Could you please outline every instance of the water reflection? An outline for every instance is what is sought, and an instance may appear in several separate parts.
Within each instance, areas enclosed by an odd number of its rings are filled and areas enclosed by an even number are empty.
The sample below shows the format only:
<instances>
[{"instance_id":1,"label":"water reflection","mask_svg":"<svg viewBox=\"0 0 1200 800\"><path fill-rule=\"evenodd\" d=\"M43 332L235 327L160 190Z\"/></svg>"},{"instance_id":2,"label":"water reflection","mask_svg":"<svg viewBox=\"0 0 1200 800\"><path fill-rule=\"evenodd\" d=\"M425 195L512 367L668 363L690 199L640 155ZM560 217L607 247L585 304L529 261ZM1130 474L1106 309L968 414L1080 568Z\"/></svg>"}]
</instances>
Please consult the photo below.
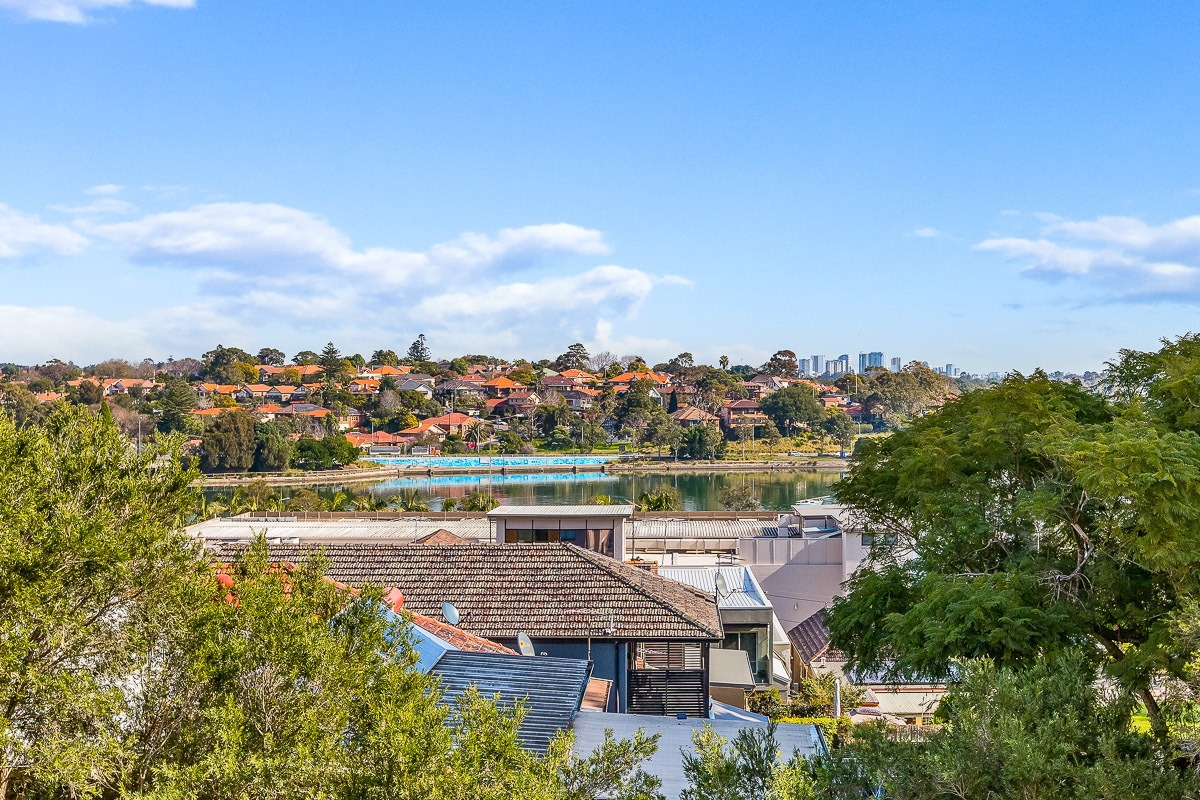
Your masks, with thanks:
<instances>
[{"instance_id":1,"label":"water reflection","mask_svg":"<svg viewBox=\"0 0 1200 800\"><path fill-rule=\"evenodd\" d=\"M617 501L631 501L643 492L652 492L664 486L671 486L680 494L684 511L721 510L719 495L727 486L748 486L757 497L765 510L787 510L795 501L826 495L841 475L833 472L797 471L793 472L753 472L749 473L612 475L601 473L563 473L418 476L389 480L369 485L354 485L353 492L368 491L384 500L405 490L416 490L431 499L433 508L449 497L459 498L471 491L479 489L493 493L504 503L545 505L586 503L596 495L606 495ZM344 487L322 486L310 488L327 497ZM284 497L295 493L298 487L276 487ZM213 497L229 496L231 490L208 490Z\"/></svg>"}]
</instances>

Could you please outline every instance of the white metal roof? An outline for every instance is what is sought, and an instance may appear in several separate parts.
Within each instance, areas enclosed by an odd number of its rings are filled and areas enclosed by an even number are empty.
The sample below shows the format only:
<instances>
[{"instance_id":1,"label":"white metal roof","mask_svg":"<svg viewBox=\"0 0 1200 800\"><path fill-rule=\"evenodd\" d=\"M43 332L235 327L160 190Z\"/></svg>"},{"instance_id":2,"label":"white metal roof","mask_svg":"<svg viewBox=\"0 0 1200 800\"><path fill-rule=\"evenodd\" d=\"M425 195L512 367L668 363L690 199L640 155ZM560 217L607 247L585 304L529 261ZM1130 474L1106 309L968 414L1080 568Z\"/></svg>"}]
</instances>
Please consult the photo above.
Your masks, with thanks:
<instances>
[{"instance_id":1,"label":"white metal roof","mask_svg":"<svg viewBox=\"0 0 1200 800\"><path fill-rule=\"evenodd\" d=\"M446 520L411 518L389 520L345 519L297 521L293 519L216 518L189 526L186 531L193 536L205 541L238 542L252 540L261 533L269 540L289 543L371 541L381 542L396 541L409 541L443 529L461 537L479 540L490 540L492 533L488 520L481 518Z\"/></svg>"},{"instance_id":2,"label":"white metal roof","mask_svg":"<svg viewBox=\"0 0 1200 800\"><path fill-rule=\"evenodd\" d=\"M705 538L728 539L751 538L776 534L777 526L773 521L750 519L722 520L653 518L647 519L636 519L632 521L632 534L638 538L653 539L690 539Z\"/></svg>"},{"instance_id":3,"label":"white metal roof","mask_svg":"<svg viewBox=\"0 0 1200 800\"><path fill-rule=\"evenodd\" d=\"M501 505L489 512L488 517L532 517L551 518L574 517L630 517L634 512L634 506L630 505L537 505L533 506L509 505Z\"/></svg>"},{"instance_id":4,"label":"white metal roof","mask_svg":"<svg viewBox=\"0 0 1200 800\"><path fill-rule=\"evenodd\" d=\"M716 594L716 575L720 573L725 582L727 592L718 597L718 609L761 609L770 610L772 606L750 570L746 566L734 565L735 566L658 567L660 575L692 586L710 595Z\"/></svg>"}]
</instances>

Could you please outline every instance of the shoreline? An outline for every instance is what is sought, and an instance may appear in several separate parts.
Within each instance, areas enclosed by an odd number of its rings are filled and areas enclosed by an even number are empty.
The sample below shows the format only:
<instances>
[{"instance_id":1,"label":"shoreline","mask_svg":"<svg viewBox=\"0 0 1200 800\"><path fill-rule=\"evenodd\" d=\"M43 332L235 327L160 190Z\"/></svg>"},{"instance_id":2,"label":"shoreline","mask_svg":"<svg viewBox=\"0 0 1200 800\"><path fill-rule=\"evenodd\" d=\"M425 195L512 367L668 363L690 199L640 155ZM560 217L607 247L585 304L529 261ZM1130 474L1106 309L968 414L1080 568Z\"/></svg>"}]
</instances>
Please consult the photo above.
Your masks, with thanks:
<instances>
[{"instance_id":1,"label":"shoreline","mask_svg":"<svg viewBox=\"0 0 1200 800\"><path fill-rule=\"evenodd\" d=\"M342 469L311 472L219 475L204 475L191 485L198 488L235 487L261 481L270 486L305 486L372 482L390 479L418 476L529 474L546 473L665 474L695 473L700 474L739 472L842 472L848 468L848 460L838 459L779 461L728 461L694 462L655 461L628 463L615 462L601 465L485 466L458 468L442 467L410 468L386 467L359 469Z\"/></svg>"}]
</instances>

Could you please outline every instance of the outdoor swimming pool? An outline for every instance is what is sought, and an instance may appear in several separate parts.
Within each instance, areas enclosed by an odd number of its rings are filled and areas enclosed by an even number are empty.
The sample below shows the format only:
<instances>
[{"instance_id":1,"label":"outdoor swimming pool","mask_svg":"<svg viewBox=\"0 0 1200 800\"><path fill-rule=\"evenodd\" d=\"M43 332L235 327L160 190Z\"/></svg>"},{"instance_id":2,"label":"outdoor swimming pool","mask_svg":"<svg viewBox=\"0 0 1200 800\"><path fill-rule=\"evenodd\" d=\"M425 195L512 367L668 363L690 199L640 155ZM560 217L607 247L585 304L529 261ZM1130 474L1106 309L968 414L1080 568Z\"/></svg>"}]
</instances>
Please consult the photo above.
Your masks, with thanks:
<instances>
[{"instance_id":1,"label":"outdoor swimming pool","mask_svg":"<svg viewBox=\"0 0 1200 800\"><path fill-rule=\"evenodd\" d=\"M391 457L370 456L362 459L388 466L402 468L465 468L492 467L535 467L558 466L597 466L620 458L614 455L576 455L572 456L413 456Z\"/></svg>"}]
</instances>

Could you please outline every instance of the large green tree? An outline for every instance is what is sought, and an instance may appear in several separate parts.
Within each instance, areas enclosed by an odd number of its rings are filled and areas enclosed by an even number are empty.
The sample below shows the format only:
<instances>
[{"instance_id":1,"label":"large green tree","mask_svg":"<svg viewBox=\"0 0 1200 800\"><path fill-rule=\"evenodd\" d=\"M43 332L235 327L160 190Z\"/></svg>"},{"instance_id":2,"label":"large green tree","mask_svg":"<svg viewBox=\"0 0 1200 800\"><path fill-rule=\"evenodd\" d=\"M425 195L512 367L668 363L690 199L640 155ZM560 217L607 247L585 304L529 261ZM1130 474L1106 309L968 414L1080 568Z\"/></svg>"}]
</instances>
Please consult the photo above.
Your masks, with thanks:
<instances>
[{"instance_id":1,"label":"large green tree","mask_svg":"<svg viewBox=\"0 0 1200 800\"><path fill-rule=\"evenodd\" d=\"M1041 800L1124 800L1128 798L1192 799L1200 788L1193 774L1176 770L1157 753L1151 738L1132 729L1131 714L1135 709L1128 697L1112 699L1097 684L1090 659L1071 649L1049 658L1041 658L1024 670L1005 669L986 659L964 662L959 680L944 699L937 715L945 723L922 742L892 740L882 728L859 726L848 749L817 759L810 765L816 776L816 796L833 800L858 800L882 789L882 796L912 800L992 800L1000 798L1037 798Z\"/></svg>"},{"instance_id":2,"label":"large green tree","mask_svg":"<svg viewBox=\"0 0 1200 800\"><path fill-rule=\"evenodd\" d=\"M447 705L435 680L412 669L415 658L405 621L386 610L378 590L353 593L324 579L319 560L297 568L271 561L261 538L236 562L214 570L210 558L179 530L196 502L191 473L180 468L179 440L158 440L138 454L112 424L84 408L59 406L44 424L18 427L0 415L0 799L133 798L148 800L293 798L437 800L529 798L533 800L657 800L657 782L638 767L655 749L654 736L608 741L592 756L573 756L568 737L557 738L544 757L521 748L518 734L523 708L503 708L474 691Z\"/></svg>"},{"instance_id":3,"label":"large green tree","mask_svg":"<svg viewBox=\"0 0 1200 800\"><path fill-rule=\"evenodd\" d=\"M1164 676L1179 676L1190 653L1175 634L1173 613L1200 591L1200 440L1188 404L1200 394L1186 378L1196 369L1199 348L1193 337L1153 354L1124 354L1113 373L1122 375L1123 399L1050 380L1045 374L1013 375L994 388L971 392L886 438L864 443L849 476L834 489L875 544L868 566L849 581L847 596L835 601L829 623L835 644L847 652L858 667L925 675L945 675L953 658L986 656L1015 669L1064 647L1079 647L1093 656L1111 680L1144 703L1161 738L1167 733L1151 685Z\"/></svg>"},{"instance_id":4,"label":"large green tree","mask_svg":"<svg viewBox=\"0 0 1200 800\"><path fill-rule=\"evenodd\" d=\"M192 506L191 475L179 467L177 445L150 443L138 454L116 427L82 407L57 406L42 425L19 428L0 415L0 798L72 796L73 787L91 787L121 760L125 739L113 726L125 710L121 687L142 668L146 655L138 623L175 590L171 588L195 570L190 545L174 532Z\"/></svg>"},{"instance_id":5,"label":"large green tree","mask_svg":"<svg viewBox=\"0 0 1200 800\"><path fill-rule=\"evenodd\" d=\"M816 424L825 418L823 406L816 398L814 388L811 384L803 383L790 386L772 393L760 401L763 412L770 417L780 431L786 435L791 435L797 426Z\"/></svg>"},{"instance_id":6,"label":"large green tree","mask_svg":"<svg viewBox=\"0 0 1200 800\"><path fill-rule=\"evenodd\" d=\"M243 409L231 409L216 416L209 425L202 437L202 452L201 463L204 470L210 472L237 471L249 471L253 465L256 449L255 424L253 416Z\"/></svg>"}]
</instances>

